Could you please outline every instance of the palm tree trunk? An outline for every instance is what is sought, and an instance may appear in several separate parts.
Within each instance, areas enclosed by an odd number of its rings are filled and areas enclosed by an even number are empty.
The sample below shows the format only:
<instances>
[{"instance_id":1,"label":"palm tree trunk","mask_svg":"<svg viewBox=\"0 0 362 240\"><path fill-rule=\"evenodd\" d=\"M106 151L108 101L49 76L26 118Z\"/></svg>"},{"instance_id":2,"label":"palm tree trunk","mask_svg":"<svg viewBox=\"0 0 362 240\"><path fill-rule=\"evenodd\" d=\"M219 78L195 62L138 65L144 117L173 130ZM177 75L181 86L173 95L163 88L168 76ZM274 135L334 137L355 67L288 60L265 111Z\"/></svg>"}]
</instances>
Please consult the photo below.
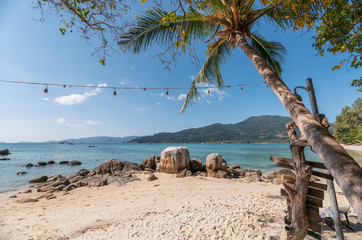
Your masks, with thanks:
<instances>
[{"instance_id":1,"label":"palm tree trunk","mask_svg":"<svg viewBox=\"0 0 362 240\"><path fill-rule=\"evenodd\" d=\"M362 223L362 169L335 139L317 120L309 111L295 96L279 77L269 66L263 58L250 45L241 33L236 34L237 43L241 49L246 55L282 103L302 133L307 139L308 143L311 145L332 175L350 203L355 213L357 213L359 221Z\"/></svg>"}]
</instances>

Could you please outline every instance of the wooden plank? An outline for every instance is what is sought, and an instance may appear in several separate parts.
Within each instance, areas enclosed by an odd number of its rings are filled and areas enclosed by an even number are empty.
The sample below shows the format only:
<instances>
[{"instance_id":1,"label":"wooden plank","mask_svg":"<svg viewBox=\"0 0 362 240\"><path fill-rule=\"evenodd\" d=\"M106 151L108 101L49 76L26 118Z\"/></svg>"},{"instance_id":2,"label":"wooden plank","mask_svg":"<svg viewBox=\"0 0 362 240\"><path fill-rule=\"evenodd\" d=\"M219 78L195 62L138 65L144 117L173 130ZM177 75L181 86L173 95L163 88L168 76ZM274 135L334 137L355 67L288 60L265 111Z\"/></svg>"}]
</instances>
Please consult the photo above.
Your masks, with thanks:
<instances>
[{"instance_id":1,"label":"wooden plank","mask_svg":"<svg viewBox=\"0 0 362 240\"><path fill-rule=\"evenodd\" d=\"M324 164L319 162L305 161L306 163L307 164L313 167L314 168L327 169Z\"/></svg>"},{"instance_id":2,"label":"wooden plank","mask_svg":"<svg viewBox=\"0 0 362 240\"><path fill-rule=\"evenodd\" d=\"M313 188L308 187L308 191L307 195L315 197L323 200L324 198L324 191Z\"/></svg>"},{"instance_id":3,"label":"wooden plank","mask_svg":"<svg viewBox=\"0 0 362 240\"><path fill-rule=\"evenodd\" d=\"M310 205L316 207L323 207L323 200L309 196L307 198L307 205ZM289 199L289 196L286 190L282 188L281 191L281 196L285 197Z\"/></svg>"},{"instance_id":4,"label":"wooden plank","mask_svg":"<svg viewBox=\"0 0 362 240\"><path fill-rule=\"evenodd\" d=\"M293 159L278 157L274 156L270 156L270 160L276 162L284 163L288 164L292 164L294 163Z\"/></svg>"},{"instance_id":5,"label":"wooden plank","mask_svg":"<svg viewBox=\"0 0 362 240\"><path fill-rule=\"evenodd\" d=\"M327 185L325 184L317 183L313 182L309 182L309 186L315 188L322 190L327 190ZM284 175L283 178L283 180L287 180L286 181L294 183L296 180L297 179L293 176L289 175Z\"/></svg>"},{"instance_id":6,"label":"wooden plank","mask_svg":"<svg viewBox=\"0 0 362 240\"><path fill-rule=\"evenodd\" d=\"M321 216L318 214L317 214L311 210L309 208L308 211L308 216L310 221L313 221L319 223L321 222Z\"/></svg>"},{"instance_id":7,"label":"wooden plank","mask_svg":"<svg viewBox=\"0 0 362 240\"><path fill-rule=\"evenodd\" d=\"M308 231L308 235L318 240L321 240L321 235L311 231Z\"/></svg>"},{"instance_id":8,"label":"wooden plank","mask_svg":"<svg viewBox=\"0 0 362 240\"><path fill-rule=\"evenodd\" d=\"M313 222L309 222L309 229L310 229L315 232L320 233L321 233L321 225L318 224Z\"/></svg>"},{"instance_id":9,"label":"wooden plank","mask_svg":"<svg viewBox=\"0 0 362 240\"><path fill-rule=\"evenodd\" d=\"M291 165L283 163L277 162L277 167L280 167L289 169L294 170L294 167Z\"/></svg>"},{"instance_id":10,"label":"wooden plank","mask_svg":"<svg viewBox=\"0 0 362 240\"><path fill-rule=\"evenodd\" d=\"M333 177L329 174L324 173L316 171L312 171L312 175L327 179L332 180L333 180Z\"/></svg>"}]
</instances>

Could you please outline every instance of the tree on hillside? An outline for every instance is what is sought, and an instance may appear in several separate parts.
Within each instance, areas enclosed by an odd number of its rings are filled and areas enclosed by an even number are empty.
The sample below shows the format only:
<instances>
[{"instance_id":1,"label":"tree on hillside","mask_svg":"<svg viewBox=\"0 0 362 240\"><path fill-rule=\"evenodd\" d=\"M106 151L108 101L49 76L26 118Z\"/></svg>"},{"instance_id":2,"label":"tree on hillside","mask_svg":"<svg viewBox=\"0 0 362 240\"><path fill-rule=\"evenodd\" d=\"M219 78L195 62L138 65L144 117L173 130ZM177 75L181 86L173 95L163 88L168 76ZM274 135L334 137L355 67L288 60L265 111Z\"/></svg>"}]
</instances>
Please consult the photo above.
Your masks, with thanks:
<instances>
[{"instance_id":1,"label":"tree on hillside","mask_svg":"<svg viewBox=\"0 0 362 240\"><path fill-rule=\"evenodd\" d=\"M345 143L349 144L356 143L362 143L362 98L358 98L352 105L351 107L347 106L343 108L341 114L336 117L336 121L333 126L335 127L333 135L340 143Z\"/></svg>"},{"instance_id":2,"label":"tree on hillside","mask_svg":"<svg viewBox=\"0 0 362 240\"><path fill-rule=\"evenodd\" d=\"M125 51L136 53L147 50L154 44L158 44L162 47L167 46L165 51L173 57L177 56L180 50L192 53L190 45L199 40L208 44L207 58L199 73L192 84L183 108L197 100L198 95L197 85L207 83L216 83L219 87L224 85L220 71L220 65L226 60L229 53L236 47L241 49L280 100L302 133L324 163L333 176L362 222L362 169L347 153L332 136L294 95L283 82L280 77L281 70L280 63L283 58L283 49L280 44L263 39L260 34L253 32L253 27L256 23L268 25L269 21L260 21L263 17L282 26L289 23L298 23L300 17L290 18L294 13L287 8L287 3L302 2L307 0L291 1L276 1L262 0L260 5L253 0L230 0L176 1L178 8L172 11L167 11L160 8L149 9L144 16L138 17L134 26L128 29L127 33L123 34L119 43ZM64 2L114 2L116 1L101 1L79 0L73 1L60 0L66 8ZM81 18L81 23L87 24L88 15ZM306 8L309 14L315 12L313 3L310 9ZM74 7L68 9L74 13ZM98 30L103 32L103 26ZM190 9L186 7L189 3Z\"/></svg>"}]
</instances>

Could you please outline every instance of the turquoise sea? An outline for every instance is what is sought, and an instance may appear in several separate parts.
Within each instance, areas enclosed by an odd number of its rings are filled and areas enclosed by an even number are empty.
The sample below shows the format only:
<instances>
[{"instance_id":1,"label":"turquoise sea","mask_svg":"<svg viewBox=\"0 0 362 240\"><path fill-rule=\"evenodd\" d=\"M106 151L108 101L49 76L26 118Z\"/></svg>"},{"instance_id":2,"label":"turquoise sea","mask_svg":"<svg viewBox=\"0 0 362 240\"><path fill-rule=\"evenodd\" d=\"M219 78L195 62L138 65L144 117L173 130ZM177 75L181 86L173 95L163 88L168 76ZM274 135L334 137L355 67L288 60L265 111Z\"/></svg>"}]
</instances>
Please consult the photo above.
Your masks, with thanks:
<instances>
[{"instance_id":1,"label":"turquoise sea","mask_svg":"<svg viewBox=\"0 0 362 240\"><path fill-rule=\"evenodd\" d=\"M169 146L186 146L189 150L191 158L196 158L201 159L204 164L208 154L213 153L220 153L228 164L237 164L244 168L259 169L266 173L278 170L273 162L269 160L269 156L292 157L289 148L289 144L174 144L97 144L93 149L84 144L71 145L61 144L0 144L0 149L8 148L12 154L5 156L0 156L12 159L8 161L0 161L0 194L15 190L27 184L30 179L42 175L52 176L50 175L60 174L64 176L75 173L83 168L90 170L99 165L108 158L115 158L124 161L128 161L140 163L150 155L159 155L163 150ZM25 168L26 164L31 163L35 165L40 161L47 161L54 160L57 164L40 167ZM83 162L78 166L58 165L59 161L71 161L76 160ZM308 149L306 149L306 157L308 160L319 161L318 157ZM18 176L17 173L27 171L25 175Z\"/></svg>"}]
</instances>

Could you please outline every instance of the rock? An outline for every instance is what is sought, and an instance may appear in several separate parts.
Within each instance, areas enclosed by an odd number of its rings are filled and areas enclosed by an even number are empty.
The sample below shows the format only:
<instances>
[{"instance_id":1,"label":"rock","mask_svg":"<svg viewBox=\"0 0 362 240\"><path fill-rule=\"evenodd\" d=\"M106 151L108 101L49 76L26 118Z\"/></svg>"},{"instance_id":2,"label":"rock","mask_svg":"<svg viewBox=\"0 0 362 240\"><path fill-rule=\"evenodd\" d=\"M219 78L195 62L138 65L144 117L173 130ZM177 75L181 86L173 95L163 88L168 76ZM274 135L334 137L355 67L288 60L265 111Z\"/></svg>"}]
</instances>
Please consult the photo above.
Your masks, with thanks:
<instances>
[{"instance_id":1,"label":"rock","mask_svg":"<svg viewBox=\"0 0 362 240\"><path fill-rule=\"evenodd\" d=\"M47 163L43 161L39 161L41 162L38 162L38 166L46 166L47 164Z\"/></svg>"},{"instance_id":2,"label":"rock","mask_svg":"<svg viewBox=\"0 0 362 240\"><path fill-rule=\"evenodd\" d=\"M85 169L83 169L79 170L76 174L76 175L87 176L89 174L89 170Z\"/></svg>"},{"instance_id":3,"label":"rock","mask_svg":"<svg viewBox=\"0 0 362 240\"><path fill-rule=\"evenodd\" d=\"M240 165L234 164L228 166L234 170L235 169L240 169Z\"/></svg>"},{"instance_id":4,"label":"rock","mask_svg":"<svg viewBox=\"0 0 362 240\"><path fill-rule=\"evenodd\" d=\"M74 183L83 179L84 179L84 176L78 175L69 175L71 176L67 176L67 180L68 179L70 183Z\"/></svg>"},{"instance_id":5,"label":"rock","mask_svg":"<svg viewBox=\"0 0 362 240\"><path fill-rule=\"evenodd\" d=\"M24 172L19 172L16 174L20 176L26 174L28 172L22 171Z\"/></svg>"},{"instance_id":6,"label":"rock","mask_svg":"<svg viewBox=\"0 0 362 240\"><path fill-rule=\"evenodd\" d=\"M63 184L61 185L57 185L59 186L54 187L54 191L61 191L67 186Z\"/></svg>"},{"instance_id":7,"label":"rock","mask_svg":"<svg viewBox=\"0 0 362 240\"><path fill-rule=\"evenodd\" d=\"M215 177L216 172L219 170L227 171L227 164L220 154L216 153L212 153L208 155L206 159L206 170L208 174L206 175L209 177Z\"/></svg>"},{"instance_id":8,"label":"rock","mask_svg":"<svg viewBox=\"0 0 362 240\"><path fill-rule=\"evenodd\" d=\"M205 172L200 172L195 176L200 177L206 177L207 175L207 173Z\"/></svg>"},{"instance_id":9,"label":"rock","mask_svg":"<svg viewBox=\"0 0 362 240\"><path fill-rule=\"evenodd\" d=\"M35 166L31 163L28 163L26 166L26 168L29 168Z\"/></svg>"},{"instance_id":10,"label":"rock","mask_svg":"<svg viewBox=\"0 0 362 240\"><path fill-rule=\"evenodd\" d=\"M88 186L93 187L99 187L103 186L108 185L108 183L106 179L99 179L95 178L97 179L93 179L90 181L88 181Z\"/></svg>"},{"instance_id":11,"label":"rock","mask_svg":"<svg viewBox=\"0 0 362 240\"><path fill-rule=\"evenodd\" d=\"M37 189L37 192L52 192L54 191L54 187L50 185L44 185L46 186L42 186Z\"/></svg>"},{"instance_id":12,"label":"rock","mask_svg":"<svg viewBox=\"0 0 362 240\"><path fill-rule=\"evenodd\" d=\"M191 163L191 170L192 172L203 171L203 166L202 161L196 158L192 158Z\"/></svg>"},{"instance_id":13,"label":"rock","mask_svg":"<svg viewBox=\"0 0 362 240\"><path fill-rule=\"evenodd\" d=\"M147 181L153 181L158 179L154 174L150 174L150 175L147 179Z\"/></svg>"},{"instance_id":14,"label":"rock","mask_svg":"<svg viewBox=\"0 0 362 240\"><path fill-rule=\"evenodd\" d=\"M62 165L63 164L68 164L70 162L68 161L61 161L58 163Z\"/></svg>"},{"instance_id":15,"label":"rock","mask_svg":"<svg viewBox=\"0 0 362 240\"><path fill-rule=\"evenodd\" d=\"M0 161L5 161L12 160L10 158L0 158Z\"/></svg>"},{"instance_id":16,"label":"rock","mask_svg":"<svg viewBox=\"0 0 362 240\"><path fill-rule=\"evenodd\" d=\"M58 179L50 185L53 187L56 187L60 185L69 185L70 183L70 181L69 180L65 178L60 178L62 179Z\"/></svg>"},{"instance_id":17,"label":"rock","mask_svg":"<svg viewBox=\"0 0 362 240\"><path fill-rule=\"evenodd\" d=\"M189 153L188 148L184 147L169 147L162 151L160 158L160 172L164 172L173 174L178 173L185 169L191 170L190 169L190 157Z\"/></svg>"},{"instance_id":18,"label":"rock","mask_svg":"<svg viewBox=\"0 0 362 240\"><path fill-rule=\"evenodd\" d=\"M48 178L47 182L51 182L56 181L56 180L66 178L64 176L57 174L59 175L55 175Z\"/></svg>"},{"instance_id":19,"label":"rock","mask_svg":"<svg viewBox=\"0 0 362 240\"><path fill-rule=\"evenodd\" d=\"M46 182L48 178L48 177L44 175L42 176L41 176L34 178L29 181L29 183L39 183Z\"/></svg>"},{"instance_id":20,"label":"rock","mask_svg":"<svg viewBox=\"0 0 362 240\"><path fill-rule=\"evenodd\" d=\"M26 194L27 193L32 193L32 190L30 189L28 189L22 192L22 193Z\"/></svg>"},{"instance_id":21,"label":"rock","mask_svg":"<svg viewBox=\"0 0 362 240\"><path fill-rule=\"evenodd\" d=\"M0 155L9 155L10 154L9 149L2 149L4 150L0 150Z\"/></svg>"},{"instance_id":22,"label":"rock","mask_svg":"<svg viewBox=\"0 0 362 240\"><path fill-rule=\"evenodd\" d=\"M28 198L24 199L20 199L16 201L19 203L27 203L38 202L38 199Z\"/></svg>"},{"instance_id":23,"label":"rock","mask_svg":"<svg viewBox=\"0 0 362 240\"><path fill-rule=\"evenodd\" d=\"M160 171L160 155L159 155L158 156L157 155L155 159L155 163L156 169L154 170L159 171Z\"/></svg>"},{"instance_id":24,"label":"rock","mask_svg":"<svg viewBox=\"0 0 362 240\"><path fill-rule=\"evenodd\" d=\"M67 192L72 190L76 188L76 185L72 184L69 185L64 188L64 192L65 190Z\"/></svg>"},{"instance_id":25,"label":"rock","mask_svg":"<svg viewBox=\"0 0 362 240\"><path fill-rule=\"evenodd\" d=\"M225 178L229 177L228 172L223 170L218 170L215 175L214 177L217 178Z\"/></svg>"},{"instance_id":26,"label":"rock","mask_svg":"<svg viewBox=\"0 0 362 240\"><path fill-rule=\"evenodd\" d=\"M88 184L87 180L85 179L83 180L81 180L74 183L76 186L77 187L81 187L89 185Z\"/></svg>"},{"instance_id":27,"label":"rock","mask_svg":"<svg viewBox=\"0 0 362 240\"><path fill-rule=\"evenodd\" d=\"M39 199L44 198L49 200L50 199L54 198L56 197L52 194L54 193L46 193L41 196L36 199Z\"/></svg>"},{"instance_id":28,"label":"rock","mask_svg":"<svg viewBox=\"0 0 362 240\"><path fill-rule=\"evenodd\" d=\"M144 159L142 163L141 165L140 163L140 167L143 171L146 167L147 168L151 169L156 170L156 156L149 156L148 159Z\"/></svg>"},{"instance_id":29,"label":"rock","mask_svg":"<svg viewBox=\"0 0 362 240\"><path fill-rule=\"evenodd\" d=\"M47 164L55 164L55 161L54 160L51 160L47 161Z\"/></svg>"},{"instance_id":30,"label":"rock","mask_svg":"<svg viewBox=\"0 0 362 240\"><path fill-rule=\"evenodd\" d=\"M10 196L8 197L10 198L17 198L17 195L12 195Z\"/></svg>"},{"instance_id":31,"label":"rock","mask_svg":"<svg viewBox=\"0 0 362 240\"><path fill-rule=\"evenodd\" d=\"M279 185L283 183L283 179L281 178L275 178L273 181L274 184Z\"/></svg>"},{"instance_id":32,"label":"rock","mask_svg":"<svg viewBox=\"0 0 362 240\"><path fill-rule=\"evenodd\" d=\"M187 175L186 174L187 169L185 169L183 170L176 175L176 178L183 178Z\"/></svg>"},{"instance_id":33,"label":"rock","mask_svg":"<svg viewBox=\"0 0 362 240\"><path fill-rule=\"evenodd\" d=\"M245 169L238 168L234 168L232 172L234 177L239 178L244 178L246 174L247 173L243 170Z\"/></svg>"},{"instance_id":34,"label":"rock","mask_svg":"<svg viewBox=\"0 0 362 240\"><path fill-rule=\"evenodd\" d=\"M120 175L124 166L120 160L116 159L107 159L106 161L102 163L99 167L94 168L93 172L94 172L97 174L101 174L106 175L104 174L116 175Z\"/></svg>"},{"instance_id":35,"label":"rock","mask_svg":"<svg viewBox=\"0 0 362 240\"><path fill-rule=\"evenodd\" d=\"M73 160L74 161L71 161L67 164L70 166L74 166L83 164L79 161Z\"/></svg>"},{"instance_id":36,"label":"rock","mask_svg":"<svg viewBox=\"0 0 362 240\"><path fill-rule=\"evenodd\" d=\"M250 181L259 181L260 183L261 179L261 173L257 172L248 172L246 175L246 179Z\"/></svg>"},{"instance_id":37,"label":"rock","mask_svg":"<svg viewBox=\"0 0 362 240\"><path fill-rule=\"evenodd\" d=\"M282 169L278 171L273 173L272 175L276 178L282 178L283 175L288 175L296 177L295 176L295 175L291 170L287 169Z\"/></svg>"},{"instance_id":38,"label":"rock","mask_svg":"<svg viewBox=\"0 0 362 240\"><path fill-rule=\"evenodd\" d=\"M122 161L121 163L123 166L121 173L121 175L126 176L130 176L128 175L134 174L139 171L143 171L142 170L139 166L138 164L132 162Z\"/></svg>"}]
</instances>

